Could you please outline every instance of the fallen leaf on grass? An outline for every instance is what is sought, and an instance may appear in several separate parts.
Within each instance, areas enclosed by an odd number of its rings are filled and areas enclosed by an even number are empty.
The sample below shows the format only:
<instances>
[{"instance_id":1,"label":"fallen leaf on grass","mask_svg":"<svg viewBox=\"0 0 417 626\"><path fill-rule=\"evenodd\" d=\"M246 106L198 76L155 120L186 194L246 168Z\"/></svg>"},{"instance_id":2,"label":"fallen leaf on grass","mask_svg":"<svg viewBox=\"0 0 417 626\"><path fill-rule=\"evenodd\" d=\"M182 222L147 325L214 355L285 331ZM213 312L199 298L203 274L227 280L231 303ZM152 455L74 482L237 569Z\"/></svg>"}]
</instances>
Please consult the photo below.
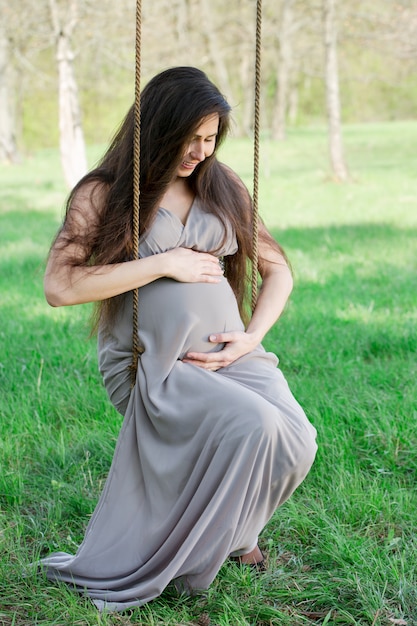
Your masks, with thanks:
<instances>
[{"instance_id":1,"label":"fallen leaf on grass","mask_svg":"<svg viewBox=\"0 0 417 626\"><path fill-rule=\"evenodd\" d=\"M407 626L408 622L403 619L392 618L388 618L388 621L397 626Z\"/></svg>"},{"instance_id":2,"label":"fallen leaf on grass","mask_svg":"<svg viewBox=\"0 0 417 626\"><path fill-rule=\"evenodd\" d=\"M317 620L325 618L328 614L330 612L326 611L300 611L300 614L312 620Z\"/></svg>"}]
</instances>

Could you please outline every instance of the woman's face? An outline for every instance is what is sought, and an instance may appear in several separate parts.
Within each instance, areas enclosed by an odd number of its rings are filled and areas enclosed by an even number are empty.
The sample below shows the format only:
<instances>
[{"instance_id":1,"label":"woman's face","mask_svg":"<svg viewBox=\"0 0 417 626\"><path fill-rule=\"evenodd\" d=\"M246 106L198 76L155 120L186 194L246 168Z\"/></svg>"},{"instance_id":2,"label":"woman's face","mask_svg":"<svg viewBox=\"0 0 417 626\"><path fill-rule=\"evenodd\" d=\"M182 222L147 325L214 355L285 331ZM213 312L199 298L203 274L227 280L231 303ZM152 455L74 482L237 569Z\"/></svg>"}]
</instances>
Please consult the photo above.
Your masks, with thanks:
<instances>
[{"instance_id":1,"label":"woman's face","mask_svg":"<svg viewBox=\"0 0 417 626\"><path fill-rule=\"evenodd\" d=\"M219 125L219 115L216 113L203 119L196 131L189 144L186 146L182 161L177 171L177 176L182 177L190 176L198 164L214 153Z\"/></svg>"}]
</instances>

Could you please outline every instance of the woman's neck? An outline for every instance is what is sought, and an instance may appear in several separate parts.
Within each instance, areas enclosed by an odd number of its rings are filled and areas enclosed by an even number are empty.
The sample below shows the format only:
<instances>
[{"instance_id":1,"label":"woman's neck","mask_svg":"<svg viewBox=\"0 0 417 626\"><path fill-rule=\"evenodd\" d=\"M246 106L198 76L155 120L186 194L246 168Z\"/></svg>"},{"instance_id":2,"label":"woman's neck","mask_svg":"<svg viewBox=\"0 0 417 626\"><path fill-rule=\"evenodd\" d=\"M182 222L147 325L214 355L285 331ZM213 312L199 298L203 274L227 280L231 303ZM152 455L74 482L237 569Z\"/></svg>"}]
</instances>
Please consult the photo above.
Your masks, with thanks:
<instances>
[{"instance_id":1,"label":"woman's neck","mask_svg":"<svg viewBox=\"0 0 417 626\"><path fill-rule=\"evenodd\" d=\"M160 205L164 208L170 211L179 217L183 224L185 224L194 199L194 193L190 188L187 181L180 177L177 177L169 186L166 191L161 200Z\"/></svg>"}]
</instances>

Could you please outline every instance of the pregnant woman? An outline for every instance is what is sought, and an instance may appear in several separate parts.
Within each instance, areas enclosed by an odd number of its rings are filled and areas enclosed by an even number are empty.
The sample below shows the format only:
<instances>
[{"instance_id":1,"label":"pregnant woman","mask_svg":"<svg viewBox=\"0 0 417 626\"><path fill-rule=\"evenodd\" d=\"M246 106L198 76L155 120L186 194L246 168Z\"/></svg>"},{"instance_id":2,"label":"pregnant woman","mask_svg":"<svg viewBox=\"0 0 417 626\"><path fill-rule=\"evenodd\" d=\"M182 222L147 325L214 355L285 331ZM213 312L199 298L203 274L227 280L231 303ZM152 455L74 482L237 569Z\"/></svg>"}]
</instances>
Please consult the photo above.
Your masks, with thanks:
<instances>
[{"instance_id":1,"label":"pregnant woman","mask_svg":"<svg viewBox=\"0 0 417 626\"><path fill-rule=\"evenodd\" d=\"M165 70L150 81L141 95L141 222L139 258L132 258L133 108L129 112L100 164L80 181L69 196L65 221L51 248L45 276L45 295L52 306L96 302L100 370L110 399L124 419L106 485L76 555L56 552L40 562L48 578L67 582L90 597L100 610L119 610L143 604L159 595L172 580L181 591L192 593L207 588L228 556L261 569L263 556L258 546L258 535L272 515L302 481L312 465L316 450L315 431L290 391L273 354L265 352L260 342L283 310L293 283L284 253L260 223L259 266L262 283L255 311L245 326L244 302L247 291L247 263L251 255L251 200L248 192L236 174L216 159L216 150L228 132L230 106L203 72L187 66ZM132 359L132 290L139 287L139 343L144 349L139 358L136 384L131 388L129 367Z\"/></svg>"}]
</instances>

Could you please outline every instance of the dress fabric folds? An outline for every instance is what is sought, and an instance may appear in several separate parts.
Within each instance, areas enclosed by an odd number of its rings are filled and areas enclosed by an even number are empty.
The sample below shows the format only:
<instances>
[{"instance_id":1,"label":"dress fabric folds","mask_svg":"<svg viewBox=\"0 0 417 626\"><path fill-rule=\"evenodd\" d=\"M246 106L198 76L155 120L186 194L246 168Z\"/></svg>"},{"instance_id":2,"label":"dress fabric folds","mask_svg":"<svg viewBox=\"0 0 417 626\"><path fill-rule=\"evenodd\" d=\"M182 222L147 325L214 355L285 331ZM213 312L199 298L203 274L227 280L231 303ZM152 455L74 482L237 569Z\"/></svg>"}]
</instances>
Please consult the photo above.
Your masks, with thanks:
<instances>
[{"instance_id":1,"label":"dress fabric folds","mask_svg":"<svg viewBox=\"0 0 417 626\"><path fill-rule=\"evenodd\" d=\"M91 598L100 610L119 611L143 604L160 595L172 580L183 591L191 593L208 588L228 556L244 554L256 546L259 534L278 506L288 498L308 473L316 453L315 430L291 393L272 353L267 353L261 345L229 366L212 373L181 361L188 350L205 351L222 349L207 340L211 333L243 329L235 297L226 278L217 284L178 282L164 277L149 284L139 290L139 339L145 350L139 360L136 385L130 390L132 314L131 294L126 295L113 329L99 332L99 365L109 397L124 419L107 481L82 543L75 555L59 552L41 560L41 566L48 578L67 582ZM224 256L232 254L237 250L236 238L229 228L222 246L224 228L219 219L208 213L195 199L185 225L173 214L161 207L145 240L140 243L141 258L180 246Z\"/></svg>"}]
</instances>

